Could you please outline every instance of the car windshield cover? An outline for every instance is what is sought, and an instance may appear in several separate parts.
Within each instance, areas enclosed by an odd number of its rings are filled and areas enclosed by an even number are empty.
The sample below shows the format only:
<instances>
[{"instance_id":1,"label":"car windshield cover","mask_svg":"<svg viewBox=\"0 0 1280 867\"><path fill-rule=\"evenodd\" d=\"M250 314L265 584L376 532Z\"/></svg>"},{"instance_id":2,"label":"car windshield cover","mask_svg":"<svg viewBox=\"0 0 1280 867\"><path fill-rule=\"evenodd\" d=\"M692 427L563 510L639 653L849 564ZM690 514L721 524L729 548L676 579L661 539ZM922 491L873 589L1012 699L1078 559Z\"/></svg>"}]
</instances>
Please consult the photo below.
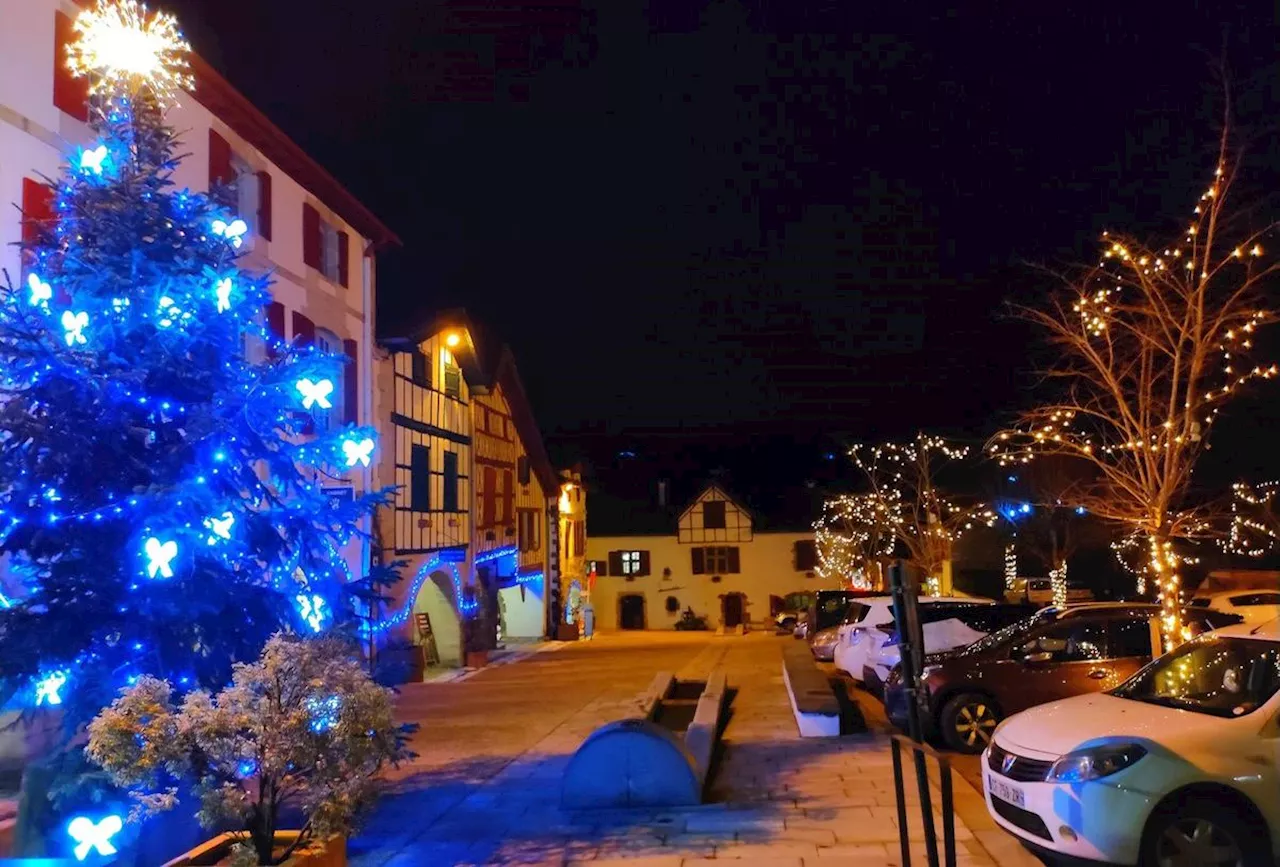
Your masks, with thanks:
<instances>
[{"instance_id":1,"label":"car windshield cover","mask_svg":"<svg viewBox=\"0 0 1280 867\"><path fill-rule=\"evenodd\" d=\"M1210 636L1190 642L1153 662L1111 693L1117 697L1227 718L1242 716L1258 708L1280 689L1280 643L1247 638Z\"/></svg>"}]
</instances>

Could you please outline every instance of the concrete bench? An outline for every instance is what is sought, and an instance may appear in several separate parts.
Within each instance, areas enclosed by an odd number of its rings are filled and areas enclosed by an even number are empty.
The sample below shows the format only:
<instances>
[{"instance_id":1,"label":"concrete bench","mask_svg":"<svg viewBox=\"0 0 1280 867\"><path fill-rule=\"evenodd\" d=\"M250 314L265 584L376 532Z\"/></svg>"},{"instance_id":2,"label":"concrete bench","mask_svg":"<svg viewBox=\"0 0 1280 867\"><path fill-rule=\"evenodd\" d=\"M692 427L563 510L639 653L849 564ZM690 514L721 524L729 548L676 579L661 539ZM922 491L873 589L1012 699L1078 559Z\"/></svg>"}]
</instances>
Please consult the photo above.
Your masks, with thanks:
<instances>
[{"instance_id":1,"label":"concrete bench","mask_svg":"<svg viewBox=\"0 0 1280 867\"><path fill-rule=\"evenodd\" d=\"M841 710L839 702L832 689L827 675L817 667L807 643L786 643L783 648L783 674L790 701L801 737L824 737L839 736L841 729Z\"/></svg>"},{"instance_id":2,"label":"concrete bench","mask_svg":"<svg viewBox=\"0 0 1280 867\"><path fill-rule=\"evenodd\" d=\"M694 806L701 803L729 696L725 674L716 671L704 684L689 682L678 684L670 673L658 673L648 689L631 702L634 717L609 723L592 732L571 758L562 781L561 804L565 809L591 809ZM691 693L702 687L695 700Z\"/></svg>"}]
</instances>

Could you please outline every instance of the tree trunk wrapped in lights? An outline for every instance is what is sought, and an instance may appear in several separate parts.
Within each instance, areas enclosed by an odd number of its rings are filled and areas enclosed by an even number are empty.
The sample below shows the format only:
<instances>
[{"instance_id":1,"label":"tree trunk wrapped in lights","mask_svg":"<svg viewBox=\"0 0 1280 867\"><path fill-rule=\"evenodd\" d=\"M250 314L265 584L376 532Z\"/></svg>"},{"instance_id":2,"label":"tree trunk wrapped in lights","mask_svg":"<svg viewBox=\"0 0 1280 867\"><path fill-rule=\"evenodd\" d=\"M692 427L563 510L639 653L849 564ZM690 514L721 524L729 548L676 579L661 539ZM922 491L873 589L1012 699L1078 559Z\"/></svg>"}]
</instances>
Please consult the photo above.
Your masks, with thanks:
<instances>
[{"instance_id":1,"label":"tree trunk wrapped in lights","mask_svg":"<svg viewBox=\"0 0 1280 867\"><path fill-rule=\"evenodd\" d=\"M1147 244L1130 237L1104 233L1100 262L1064 277L1066 293L1038 307L1023 307L1020 312L1047 332L1057 359L1047 374L1060 385L1057 399L1022 413L1016 425L997 434L987 447L1004 465L1029 462L1035 455L1055 455L1087 463L1097 474L1076 499L1098 517L1121 524L1146 539L1146 571L1160 597L1167 642L1185 637L1181 617L1179 540L1202 538L1211 532L1211 508L1188 497L1192 472L1218 412L1253 379L1275 377L1277 366L1249 360L1258 328L1272 319L1262 301L1277 267L1264 257L1263 231L1236 231L1227 200L1233 177L1225 132L1216 169L1180 239L1166 244Z\"/></svg>"},{"instance_id":2,"label":"tree trunk wrapped in lights","mask_svg":"<svg viewBox=\"0 0 1280 867\"><path fill-rule=\"evenodd\" d=\"M920 567L926 576L928 593L937 594L941 589L943 566L951 559L953 545L964 533L978 525L992 526L998 516L983 503L963 504L951 498L939 487L937 475L948 462L966 459L968 448L951 446L941 438L919 433L913 442L900 444L890 443L876 446L854 445L848 454L866 478L871 490L864 496L875 504L878 524L908 551L910 559Z\"/></svg>"}]
</instances>

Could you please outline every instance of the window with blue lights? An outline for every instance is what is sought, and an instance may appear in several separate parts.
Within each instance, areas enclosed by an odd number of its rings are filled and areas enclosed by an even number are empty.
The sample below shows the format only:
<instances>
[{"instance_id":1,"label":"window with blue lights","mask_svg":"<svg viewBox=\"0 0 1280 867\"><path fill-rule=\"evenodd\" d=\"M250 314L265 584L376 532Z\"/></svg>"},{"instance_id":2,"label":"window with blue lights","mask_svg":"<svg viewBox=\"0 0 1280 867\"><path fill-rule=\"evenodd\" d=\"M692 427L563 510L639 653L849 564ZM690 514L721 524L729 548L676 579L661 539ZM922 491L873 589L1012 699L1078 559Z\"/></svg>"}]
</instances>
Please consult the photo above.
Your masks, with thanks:
<instances>
[{"instance_id":1,"label":"window with blue lights","mask_svg":"<svg viewBox=\"0 0 1280 867\"><path fill-rule=\"evenodd\" d=\"M343 379L347 372L344 368L336 371L332 378L334 387L328 398L330 406L324 409L313 408L314 426L317 433L324 433L345 417L343 404L345 393ZM316 329L313 343L319 350L341 356L344 351L342 340L334 333L325 329Z\"/></svg>"}]
</instances>

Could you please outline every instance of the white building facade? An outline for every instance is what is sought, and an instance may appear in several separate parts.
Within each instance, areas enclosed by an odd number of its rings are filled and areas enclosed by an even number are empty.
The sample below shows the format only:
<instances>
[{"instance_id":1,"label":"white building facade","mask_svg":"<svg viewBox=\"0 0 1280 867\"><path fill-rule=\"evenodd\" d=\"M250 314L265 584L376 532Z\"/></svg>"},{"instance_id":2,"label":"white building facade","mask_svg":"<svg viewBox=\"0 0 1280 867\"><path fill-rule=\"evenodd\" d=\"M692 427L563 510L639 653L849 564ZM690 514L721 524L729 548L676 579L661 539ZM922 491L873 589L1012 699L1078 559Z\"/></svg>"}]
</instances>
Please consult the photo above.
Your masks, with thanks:
<instances>
[{"instance_id":1,"label":"white building facade","mask_svg":"<svg viewBox=\"0 0 1280 867\"><path fill-rule=\"evenodd\" d=\"M715 484L707 486L680 515L666 534L594 535L586 540L587 569L596 575L589 594L599 630L672 629L687 608L705 619L710 629L729 631L751 628L771 628L771 608L790 592L840 588L838 581L817 577L813 532L756 532L754 515Z\"/></svg>"},{"instance_id":2,"label":"white building facade","mask_svg":"<svg viewBox=\"0 0 1280 867\"><path fill-rule=\"evenodd\" d=\"M183 159L172 178L177 186L205 192L215 180L232 186L227 205L250 226L242 268L274 273L273 302L264 312L265 322L277 335L300 342L321 344L349 359L335 388L331 423L373 424L383 415L374 404L374 314L376 299L375 252L399 240L332 177L197 56L190 57L196 87L168 112L166 122L181 133ZM34 238L53 217L51 192L42 179L58 177L67 153L93 139L86 121L87 82L71 77L66 68L66 48L79 7L69 0L0 0L0 205L0 265L18 285L23 267L18 242ZM376 487L371 468L362 468L334 485L334 495ZM347 559L357 567L364 554L353 550Z\"/></svg>"}]
</instances>

